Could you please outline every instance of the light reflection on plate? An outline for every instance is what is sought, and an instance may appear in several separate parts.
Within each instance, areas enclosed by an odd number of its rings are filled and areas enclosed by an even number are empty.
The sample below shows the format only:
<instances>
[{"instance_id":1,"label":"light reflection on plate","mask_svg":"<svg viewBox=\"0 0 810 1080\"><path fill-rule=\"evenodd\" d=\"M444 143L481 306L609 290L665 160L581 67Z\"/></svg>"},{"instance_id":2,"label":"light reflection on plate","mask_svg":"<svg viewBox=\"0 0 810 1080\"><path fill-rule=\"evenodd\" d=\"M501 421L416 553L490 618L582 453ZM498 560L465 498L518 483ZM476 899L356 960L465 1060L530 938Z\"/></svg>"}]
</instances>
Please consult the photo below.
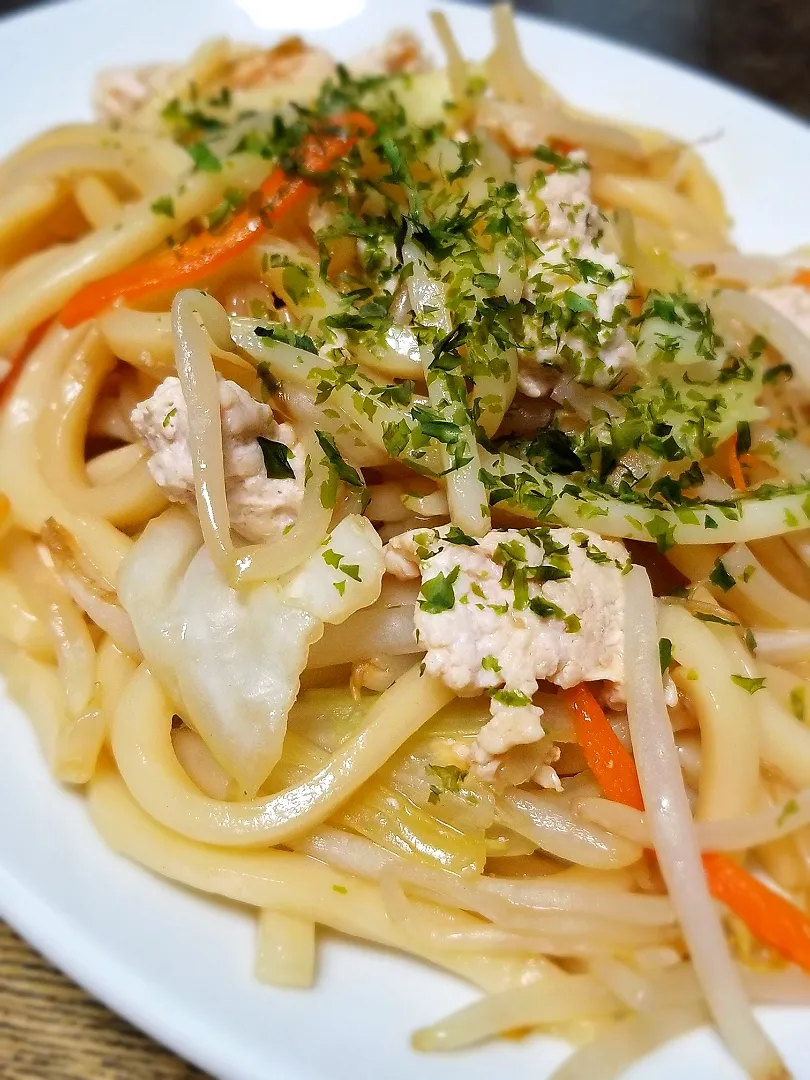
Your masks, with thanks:
<instances>
[{"instance_id":1,"label":"light reflection on plate","mask_svg":"<svg viewBox=\"0 0 810 1080\"><path fill-rule=\"evenodd\" d=\"M302 33L329 29L362 14L366 6L365 0L296 0L286 4L278 0L234 0L258 29Z\"/></svg>"}]
</instances>

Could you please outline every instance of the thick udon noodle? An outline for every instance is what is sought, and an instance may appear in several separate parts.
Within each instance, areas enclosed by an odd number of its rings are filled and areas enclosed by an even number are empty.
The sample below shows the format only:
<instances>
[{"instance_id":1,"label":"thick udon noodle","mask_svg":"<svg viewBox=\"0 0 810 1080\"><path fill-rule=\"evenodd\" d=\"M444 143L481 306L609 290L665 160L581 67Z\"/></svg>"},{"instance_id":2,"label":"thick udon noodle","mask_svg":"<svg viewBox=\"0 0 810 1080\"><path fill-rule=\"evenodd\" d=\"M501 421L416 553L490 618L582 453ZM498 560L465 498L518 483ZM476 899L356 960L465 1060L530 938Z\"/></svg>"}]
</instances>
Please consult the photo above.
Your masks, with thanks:
<instances>
[{"instance_id":1,"label":"thick udon noodle","mask_svg":"<svg viewBox=\"0 0 810 1080\"><path fill-rule=\"evenodd\" d=\"M226 189L253 192L270 172L270 162L250 153L231 152L226 172L188 171L187 156L161 127L166 102L213 87L228 45L205 46L111 139L103 124L74 125L43 134L19 150L0 170L0 348L20 369L8 380L0 427L0 489L4 493L0 605L0 657L9 690L29 714L55 778L86 786L93 819L111 847L178 882L258 909L257 976L276 985L307 986L314 978L317 925L412 953L454 972L486 991L480 1001L414 1037L421 1049L452 1049L522 1027L594 1037L555 1074L559 1080L613 1076L637 1055L712 1017L749 1074L769 1080L788 1075L750 1011L749 1001L809 1002L810 982L713 905L703 882L699 851L729 851L750 857L801 907L810 893L810 732L805 705L810 658L810 530L805 527L810 346L792 326L740 289L763 269L732 251L722 199L695 151L656 134L603 122L573 110L523 64L507 9L496 8L496 48L484 71L498 96L529 110L551 137L585 148L591 160L594 196L608 213L640 291L683 287L701 296L725 284L715 313L742 342L760 331L796 374L788 397L769 385L761 399L776 424L799 424L797 445L759 478L776 486L767 497L741 499L735 514L633 506L600 491L576 499L565 476L546 476L557 522L641 542L632 551L664 594L664 557L650 554L650 524L661 518L675 541L666 558L690 587L687 600L653 599L646 571L638 567L628 577L628 713L612 715L616 730L632 743L647 811L605 800L577 748L561 699L544 691L545 724L563 750L561 791L482 785L473 804L457 792L432 801L426 768L437 744L473 739L488 714L481 698L461 699L422 670L411 615L415 589L388 583L379 602L314 645L278 765L255 798L246 800L143 663L134 629L115 592L119 567L145 525L167 507L129 424L129 413L176 365L188 411L197 508L204 540L219 572L236 587L281 578L306 560L341 517L363 508L346 488L333 511L321 503L329 466L313 434L313 418L330 429L306 377L316 358L281 344L273 353L279 408L300 422L311 475L291 532L269 545L234 546L225 492L217 372L259 396L256 362L263 347L245 313L252 299L273 294L273 275L252 250L190 290L154 295L141 311L118 305L68 330L57 314L82 286L129 266L220 204ZM416 524L452 521L475 536L488 528L490 509L478 470L499 467L504 477L521 473L523 462L470 441L468 464L414 493L386 448L385 426L402 419L395 401L358 413L352 387L336 388L329 405L356 425L364 444L356 465L372 470L368 510L384 539ZM438 21L451 90L473 117L469 72L443 19ZM501 395L486 434L493 436L516 395L517 357L509 354L510 376L475 387L475 394ZM423 357L365 357L373 381L422 377ZM659 671L658 638L670 641L680 704L666 710ZM415 247L405 304L418 313L433 310ZM233 108L271 109L273 93L257 88L233 91ZM610 395L571 384L569 404L587 410ZM265 250L297 250L298 235L278 229ZM720 557L737 585L719 590L709 575ZM173 190L172 216L153 212L155 197ZM508 522L532 513L514 505L495 519ZM447 469L449 450L433 448L437 473ZM767 681L753 695L731 678ZM654 847L667 893L645 849Z\"/></svg>"}]
</instances>

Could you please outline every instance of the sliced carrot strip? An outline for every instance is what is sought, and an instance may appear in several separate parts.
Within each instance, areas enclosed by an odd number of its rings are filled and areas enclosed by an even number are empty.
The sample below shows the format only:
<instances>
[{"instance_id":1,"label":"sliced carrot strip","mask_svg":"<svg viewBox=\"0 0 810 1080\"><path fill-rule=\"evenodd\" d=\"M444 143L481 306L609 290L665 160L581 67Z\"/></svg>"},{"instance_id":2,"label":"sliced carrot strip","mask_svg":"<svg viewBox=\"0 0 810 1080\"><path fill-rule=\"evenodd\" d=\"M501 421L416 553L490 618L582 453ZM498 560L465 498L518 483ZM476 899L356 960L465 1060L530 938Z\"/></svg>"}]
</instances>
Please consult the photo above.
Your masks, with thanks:
<instances>
[{"instance_id":1,"label":"sliced carrot strip","mask_svg":"<svg viewBox=\"0 0 810 1080\"><path fill-rule=\"evenodd\" d=\"M577 741L584 753L589 767L609 799L643 810L643 800L636 769L633 759L622 744L593 695L584 685L580 684L575 688L565 691L563 695L572 711Z\"/></svg>"},{"instance_id":2,"label":"sliced carrot strip","mask_svg":"<svg viewBox=\"0 0 810 1080\"><path fill-rule=\"evenodd\" d=\"M136 300L160 291L186 287L216 271L252 246L266 229L287 216L311 194L313 186L302 178L289 176L280 168L276 168L260 187L258 204L234 213L222 229L193 236L175 248L163 251L121 271L85 285L63 308L59 321L69 329L93 317L119 299ZM300 146L300 159L305 171L313 174L327 172L337 160L353 147L359 135L373 134L375 127L373 121L363 113L351 112L331 118L330 125L334 130L307 136Z\"/></svg>"},{"instance_id":3,"label":"sliced carrot strip","mask_svg":"<svg viewBox=\"0 0 810 1080\"><path fill-rule=\"evenodd\" d=\"M713 896L737 914L757 938L806 970L810 971L810 919L796 906L770 889L731 859L716 853L703 853L703 863Z\"/></svg>"},{"instance_id":4,"label":"sliced carrot strip","mask_svg":"<svg viewBox=\"0 0 810 1080\"><path fill-rule=\"evenodd\" d=\"M792 962L810 973L810 917L793 904L770 889L733 860L720 853L703 853L702 860L710 893L744 922L754 936ZM583 684L563 694L572 711L577 739L588 765L608 798L643 811L643 800L634 761L616 735L597 701Z\"/></svg>"},{"instance_id":5,"label":"sliced carrot strip","mask_svg":"<svg viewBox=\"0 0 810 1080\"><path fill-rule=\"evenodd\" d=\"M192 237L176 249L168 250L116 273L85 286L65 305L59 319L65 327L72 328L98 314L119 299L135 300L157 291L180 288L194 283L233 259L253 244L264 229L260 217L239 214L234 216L224 231L214 236L207 232Z\"/></svg>"},{"instance_id":6,"label":"sliced carrot strip","mask_svg":"<svg viewBox=\"0 0 810 1080\"><path fill-rule=\"evenodd\" d=\"M259 190L268 202L261 212L245 210L234 214L222 230L212 233L207 231L191 237L176 248L169 249L82 288L63 309L60 320L64 326L71 328L94 316L118 299L135 300L159 291L183 288L221 268L255 243L266 227L281 219L306 197L309 186L302 180L289 181L281 169L275 169Z\"/></svg>"}]
</instances>

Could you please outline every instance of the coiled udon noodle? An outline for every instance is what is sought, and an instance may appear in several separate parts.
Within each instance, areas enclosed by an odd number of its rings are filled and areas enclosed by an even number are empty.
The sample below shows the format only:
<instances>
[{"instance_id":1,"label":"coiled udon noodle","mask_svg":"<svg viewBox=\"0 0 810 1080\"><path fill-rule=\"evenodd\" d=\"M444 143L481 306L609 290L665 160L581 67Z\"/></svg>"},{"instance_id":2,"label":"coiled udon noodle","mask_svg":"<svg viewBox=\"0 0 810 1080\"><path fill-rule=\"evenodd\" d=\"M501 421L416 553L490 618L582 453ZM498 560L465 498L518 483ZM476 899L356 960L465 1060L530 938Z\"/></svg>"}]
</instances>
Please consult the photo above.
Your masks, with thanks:
<instances>
[{"instance_id":1,"label":"coiled udon noodle","mask_svg":"<svg viewBox=\"0 0 810 1080\"><path fill-rule=\"evenodd\" d=\"M481 1000L413 1036L419 1050L448 1050L526 1028L566 1035L581 1044L555 1078L614 1077L638 1055L711 1019L749 1076L770 1080L790 1075L750 1009L753 1002L810 1002L810 735L807 696L810 656L810 339L784 305L810 282L801 255L767 260L734 252L721 195L693 147L575 111L525 63L507 8L495 8L495 49L484 65L466 62L442 16L435 23L448 66L429 68L413 38L400 35L347 71L296 40L266 51L215 41L185 64L110 76L99 83L102 120L43 133L0 167L0 350L5 358L0 441L0 659L9 691L31 717L54 777L86 788L91 814L110 847L181 883L257 909L257 977L279 986L312 984L318 925L420 955L482 988ZM479 758L495 680L457 694L414 629L415 613L453 608L453 573L420 583L383 573L381 543L416 528L474 551L488 534L540 523L577 529L597 563L609 562L598 539L628 541L621 634L627 698L548 677L533 696L543 729ZM261 443L268 478L299 485L293 519L272 535L253 538L237 516L224 383L295 434ZM185 416L186 494L180 496L150 457L178 406L143 445L135 409L176 374ZM324 549L343 576L322 590L312 565ZM567 177L594 207L550 191ZM360 570L374 563L377 583L369 592Z\"/></svg>"}]
</instances>

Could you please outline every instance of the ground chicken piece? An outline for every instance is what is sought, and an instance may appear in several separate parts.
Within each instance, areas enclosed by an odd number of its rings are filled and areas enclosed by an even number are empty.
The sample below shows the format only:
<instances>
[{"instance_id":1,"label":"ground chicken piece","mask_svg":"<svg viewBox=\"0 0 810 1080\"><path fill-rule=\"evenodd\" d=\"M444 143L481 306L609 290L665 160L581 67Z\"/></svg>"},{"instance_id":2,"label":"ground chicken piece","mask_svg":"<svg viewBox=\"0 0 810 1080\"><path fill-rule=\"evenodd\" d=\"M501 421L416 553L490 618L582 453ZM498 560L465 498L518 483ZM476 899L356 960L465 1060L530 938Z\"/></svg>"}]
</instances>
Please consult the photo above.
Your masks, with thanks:
<instances>
[{"instance_id":1,"label":"ground chicken piece","mask_svg":"<svg viewBox=\"0 0 810 1080\"><path fill-rule=\"evenodd\" d=\"M391 32L381 45L367 50L358 55L348 66L354 76L364 76L394 74L412 74L422 72L429 69L431 65L422 50L422 45L418 37L409 30L400 29Z\"/></svg>"},{"instance_id":2,"label":"ground chicken piece","mask_svg":"<svg viewBox=\"0 0 810 1080\"><path fill-rule=\"evenodd\" d=\"M486 98L481 103L476 117L477 125L497 138L505 139L512 150L518 153L530 152L540 145L546 143L550 133L547 126L541 122L540 115L536 109L530 106L518 103Z\"/></svg>"},{"instance_id":3,"label":"ground chicken piece","mask_svg":"<svg viewBox=\"0 0 810 1080\"><path fill-rule=\"evenodd\" d=\"M519 369L517 386L519 391L528 398L537 399L549 398L562 377L561 372L550 363L544 364L539 362L534 358L521 358Z\"/></svg>"},{"instance_id":4,"label":"ground chicken piece","mask_svg":"<svg viewBox=\"0 0 810 1080\"><path fill-rule=\"evenodd\" d=\"M805 336L810 337L810 289L800 285L784 285L777 287L751 290L752 294L762 299L791 321Z\"/></svg>"},{"instance_id":5,"label":"ground chicken piece","mask_svg":"<svg viewBox=\"0 0 810 1080\"><path fill-rule=\"evenodd\" d=\"M625 304L632 285L631 274L613 253L602 248L599 243L602 218L590 195L590 176L583 153L575 152L569 155L574 167L538 174L528 188L520 193L529 228L543 250L531 268L524 293L528 299L535 299L531 279L538 274L552 288L550 295L554 300L570 290L594 304L599 322L595 342L587 342L574 330L539 341L534 353L521 355L518 383L519 390L528 397L546 397L555 371L572 367L579 381L608 386L620 371L635 364L635 350L623 326L614 326L617 310ZM572 259L589 270L577 281L558 269Z\"/></svg>"},{"instance_id":6,"label":"ground chicken piece","mask_svg":"<svg viewBox=\"0 0 810 1080\"><path fill-rule=\"evenodd\" d=\"M116 122L129 118L150 98L161 91L177 68L174 64L162 63L129 68L114 68L101 71L96 78L93 89L92 100L96 116L103 121Z\"/></svg>"},{"instance_id":7,"label":"ground chicken piece","mask_svg":"<svg viewBox=\"0 0 810 1080\"><path fill-rule=\"evenodd\" d=\"M270 408L254 399L234 382L218 377L221 409L224 464L227 499L233 528L248 540L257 543L276 538L295 522L303 494L304 461L296 449L293 429L289 425L276 423ZM153 478L172 502L190 503L194 502L194 479L188 443L188 415L179 379L171 376L160 384L150 398L136 406L132 413L131 422L139 438L152 452L148 465ZM289 461L296 479L268 479L262 448L257 440L258 436L282 443L292 451Z\"/></svg>"},{"instance_id":8,"label":"ground chicken piece","mask_svg":"<svg viewBox=\"0 0 810 1080\"><path fill-rule=\"evenodd\" d=\"M634 365L636 356L634 347L624 327L613 325L616 309L625 304L632 285L631 276L615 255L586 242L576 249L576 258L588 261L597 267L598 280L580 281L572 284L569 277L555 273L553 269L565 257L560 245L550 245L530 269L530 276L541 273L544 280L552 284L551 297L556 298L569 290L592 302L602 325L597 330L597 350L574 331L568 331L549 343L541 342L532 356L522 355L518 379L518 389L528 397L542 397L547 395L562 365L564 370L570 365L562 359L562 349L571 350L577 357L575 373L579 381L607 387L620 372Z\"/></svg>"},{"instance_id":9,"label":"ground chicken piece","mask_svg":"<svg viewBox=\"0 0 810 1080\"><path fill-rule=\"evenodd\" d=\"M277 84L298 83L317 87L336 73L336 63L326 50L312 46L297 36L284 39L270 50L236 45L230 46L232 54L223 82L232 89L246 90ZM93 103L97 117L107 121L120 121L131 117L145 102L163 89L172 75L180 68L172 62L131 67L113 68L101 72L96 80L93 92ZM430 64L422 50L420 40L410 31L401 30L392 32L382 45L361 53L350 65L351 72L357 76L414 73L429 70Z\"/></svg>"},{"instance_id":10,"label":"ground chicken piece","mask_svg":"<svg viewBox=\"0 0 810 1080\"><path fill-rule=\"evenodd\" d=\"M527 224L529 231L548 240L577 241L581 243L592 240L599 231L601 216L591 199L590 188L590 174L585 153L573 151L570 157L571 162L581 163L582 167L536 174L531 196L526 190L520 193L521 202L528 215Z\"/></svg>"},{"instance_id":11,"label":"ground chicken piece","mask_svg":"<svg viewBox=\"0 0 810 1080\"><path fill-rule=\"evenodd\" d=\"M467 758L476 773L487 779L494 778L503 755L515 747L540 742L546 734L541 722L543 710L531 704L523 706L506 706L493 699L491 706L492 718L480 731L475 742L468 752ZM547 775L543 772L541 786L549 786ZM538 771L544 770L549 766L543 765Z\"/></svg>"},{"instance_id":12,"label":"ground chicken piece","mask_svg":"<svg viewBox=\"0 0 810 1080\"><path fill-rule=\"evenodd\" d=\"M336 72L335 60L325 50L308 45L299 37L291 37L270 49L257 49L251 46L229 45L218 80L232 89L242 90L279 84L301 83L314 89ZM170 63L111 69L101 72L94 83L93 101L96 114L101 120L120 121L129 118L148 100L164 89L172 75L179 70L179 65Z\"/></svg>"},{"instance_id":13,"label":"ground chicken piece","mask_svg":"<svg viewBox=\"0 0 810 1080\"><path fill-rule=\"evenodd\" d=\"M622 573L629 560L623 545L580 530L542 528L493 531L478 542L446 527L436 530L415 530L392 538L385 550L386 571L400 578L423 578L414 620L420 644L426 648L425 669L462 696L490 691L492 719L482 730L471 751L471 760L488 775L498 756L514 746L538 741L543 735L542 712L531 700L541 679L564 687L604 679L618 695L624 682L623 628L624 610Z\"/></svg>"},{"instance_id":14,"label":"ground chicken piece","mask_svg":"<svg viewBox=\"0 0 810 1080\"><path fill-rule=\"evenodd\" d=\"M336 70L335 60L325 50L311 46L298 37L291 37L283 40L269 50L248 49L234 63L227 80L229 87L240 89L247 89L271 85L277 83L303 82L309 84L318 85L333 75Z\"/></svg>"}]
</instances>

